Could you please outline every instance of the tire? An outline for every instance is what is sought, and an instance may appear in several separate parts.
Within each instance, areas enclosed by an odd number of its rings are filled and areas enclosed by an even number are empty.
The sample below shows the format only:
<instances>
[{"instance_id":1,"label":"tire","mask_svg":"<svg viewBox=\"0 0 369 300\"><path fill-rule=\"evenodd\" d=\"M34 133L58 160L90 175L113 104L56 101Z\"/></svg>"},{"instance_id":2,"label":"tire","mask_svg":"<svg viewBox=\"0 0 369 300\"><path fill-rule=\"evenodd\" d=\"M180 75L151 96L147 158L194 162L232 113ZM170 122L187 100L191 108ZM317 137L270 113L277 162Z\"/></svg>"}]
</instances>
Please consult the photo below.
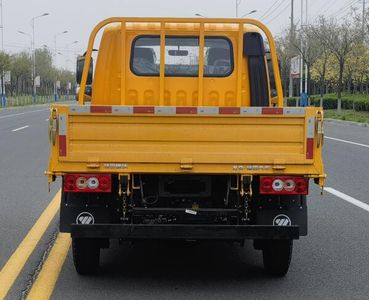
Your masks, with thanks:
<instances>
[{"instance_id":1,"label":"tire","mask_svg":"<svg viewBox=\"0 0 369 300\"><path fill-rule=\"evenodd\" d=\"M98 240L94 239L82 238L73 238L72 243L73 259L75 268L78 274L83 275L89 275L94 273L98 270L100 257L100 247Z\"/></svg>"},{"instance_id":2,"label":"tire","mask_svg":"<svg viewBox=\"0 0 369 300\"><path fill-rule=\"evenodd\" d=\"M265 242L262 250L263 252L263 259L264 267L267 272L273 276L278 277L282 277L286 275L289 269L290 264L292 255L293 244L293 240L270 240Z\"/></svg>"}]
</instances>

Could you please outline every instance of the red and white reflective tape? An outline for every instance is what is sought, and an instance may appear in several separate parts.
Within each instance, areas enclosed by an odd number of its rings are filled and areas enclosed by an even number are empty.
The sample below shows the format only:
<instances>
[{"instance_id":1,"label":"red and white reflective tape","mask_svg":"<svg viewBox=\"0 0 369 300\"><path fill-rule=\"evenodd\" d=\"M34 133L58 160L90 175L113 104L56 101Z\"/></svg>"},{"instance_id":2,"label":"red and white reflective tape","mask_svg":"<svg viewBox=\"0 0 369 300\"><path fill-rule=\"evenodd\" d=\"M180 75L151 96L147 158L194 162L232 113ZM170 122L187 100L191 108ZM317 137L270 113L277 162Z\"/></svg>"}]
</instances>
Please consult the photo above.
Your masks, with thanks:
<instances>
[{"instance_id":1,"label":"red and white reflective tape","mask_svg":"<svg viewBox=\"0 0 369 300\"><path fill-rule=\"evenodd\" d=\"M309 117L307 122L307 126L306 145L306 159L313 159L314 153L314 140L315 122L315 117Z\"/></svg>"},{"instance_id":2,"label":"red and white reflective tape","mask_svg":"<svg viewBox=\"0 0 369 300\"><path fill-rule=\"evenodd\" d=\"M289 107L285 108L259 107L214 107L176 106L178 107L172 106L70 106L69 109L71 113L101 113L124 114L132 115L137 114L172 115L305 115L305 108L293 108Z\"/></svg>"},{"instance_id":3,"label":"red and white reflective tape","mask_svg":"<svg viewBox=\"0 0 369 300\"><path fill-rule=\"evenodd\" d=\"M59 156L61 156L65 157L67 154L67 140L66 142L67 134L67 130L66 115L64 114L60 114L59 117L58 134L59 132Z\"/></svg>"}]
</instances>

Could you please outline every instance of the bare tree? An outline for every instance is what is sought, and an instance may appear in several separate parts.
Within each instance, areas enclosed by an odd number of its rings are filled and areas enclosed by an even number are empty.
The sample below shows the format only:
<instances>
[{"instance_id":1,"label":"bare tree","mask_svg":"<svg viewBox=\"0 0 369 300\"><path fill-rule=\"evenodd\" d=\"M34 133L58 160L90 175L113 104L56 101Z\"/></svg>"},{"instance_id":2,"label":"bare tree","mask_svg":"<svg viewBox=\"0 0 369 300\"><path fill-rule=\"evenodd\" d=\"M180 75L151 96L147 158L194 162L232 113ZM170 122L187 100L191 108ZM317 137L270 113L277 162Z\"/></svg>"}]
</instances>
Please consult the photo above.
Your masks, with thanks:
<instances>
[{"instance_id":1,"label":"bare tree","mask_svg":"<svg viewBox=\"0 0 369 300\"><path fill-rule=\"evenodd\" d=\"M356 42L360 41L361 35L360 29L355 26L347 20L341 23L339 23L334 19L327 20L323 17L321 17L318 22L317 26L311 27L313 33L321 42L326 48L330 50L337 60L339 68L337 86L337 95L338 99L337 106L338 111L341 111L342 105L343 75L346 61L350 53L354 47Z\"/></svg>"},{"instance_id":2,"label":"bare tree","mask_svg":"<svg viewBox=\"0 0 369 300\"><path fill-rule=\"evenodd\" d=\"M304 63L306 64L308 77L306 79L308 82L308 94L310 94L311 69L314 63L323 55L324 51L326 51L326 47L322 47L321 41L316 35L312 27L307 25L303 30L300 30L298 36L294 41L293 45L296 50L302 57ZM301 49L301 39L303 42L303 46Z\"/></svg>"}]
</instances>

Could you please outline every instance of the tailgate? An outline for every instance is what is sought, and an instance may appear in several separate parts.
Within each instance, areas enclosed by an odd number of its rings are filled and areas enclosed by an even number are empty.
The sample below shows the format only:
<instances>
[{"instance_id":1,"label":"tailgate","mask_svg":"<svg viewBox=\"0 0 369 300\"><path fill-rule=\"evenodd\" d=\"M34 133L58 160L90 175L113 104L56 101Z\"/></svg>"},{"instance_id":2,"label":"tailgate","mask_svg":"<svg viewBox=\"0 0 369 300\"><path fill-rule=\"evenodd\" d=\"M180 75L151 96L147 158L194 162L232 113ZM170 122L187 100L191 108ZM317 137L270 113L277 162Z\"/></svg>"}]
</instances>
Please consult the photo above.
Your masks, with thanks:
<instances>
[{"instance_id":1,"label":"tailgate","mask_svg":"<svg viewBox=\"0 0 369 300\"><path fill-rule=\"evenodd\" d=\"M69 106L55 105L52 109L52 115L58 124L50 158L49 174L59 175L65 172L89 172L93 171L127 173L163 173L184 172L222 174L236 173L245 174L269 174L274 172L290 174L302 174L317 177L324 177L318 130L322 136L320 112L317 108L275 108L163 107L97 106ZM51 136L53 129L51 125Z\"/></svg>"}]
</instances>

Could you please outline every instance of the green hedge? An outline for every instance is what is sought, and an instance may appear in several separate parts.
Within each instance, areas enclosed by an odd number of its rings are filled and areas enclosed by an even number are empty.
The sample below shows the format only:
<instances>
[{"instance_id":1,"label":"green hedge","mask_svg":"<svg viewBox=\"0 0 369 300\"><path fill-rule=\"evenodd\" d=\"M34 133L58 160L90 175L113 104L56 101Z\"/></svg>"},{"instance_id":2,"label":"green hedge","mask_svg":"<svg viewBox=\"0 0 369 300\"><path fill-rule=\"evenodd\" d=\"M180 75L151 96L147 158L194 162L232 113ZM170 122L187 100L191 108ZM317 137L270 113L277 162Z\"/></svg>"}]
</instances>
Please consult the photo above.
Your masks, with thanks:
<instances>
[{"instance_id":1,"label":"green hedge","mask_svg":"<svg viewBox=\"0 0 369 300\"><path fill-rule=\"evenodd\" d=\"M357 96L353 95L346 96L344 95L342 99L342 109L358 111L362 111L369 112L369 98L363 97L360 95ZM337 96L331 95L325 95L323 102L323 109L337 109ZM320 107L320 96L311 96L311 105L316 107ZM287 106L296 106L296 98L287 98Z\"/></svg>"}]
</instances>

